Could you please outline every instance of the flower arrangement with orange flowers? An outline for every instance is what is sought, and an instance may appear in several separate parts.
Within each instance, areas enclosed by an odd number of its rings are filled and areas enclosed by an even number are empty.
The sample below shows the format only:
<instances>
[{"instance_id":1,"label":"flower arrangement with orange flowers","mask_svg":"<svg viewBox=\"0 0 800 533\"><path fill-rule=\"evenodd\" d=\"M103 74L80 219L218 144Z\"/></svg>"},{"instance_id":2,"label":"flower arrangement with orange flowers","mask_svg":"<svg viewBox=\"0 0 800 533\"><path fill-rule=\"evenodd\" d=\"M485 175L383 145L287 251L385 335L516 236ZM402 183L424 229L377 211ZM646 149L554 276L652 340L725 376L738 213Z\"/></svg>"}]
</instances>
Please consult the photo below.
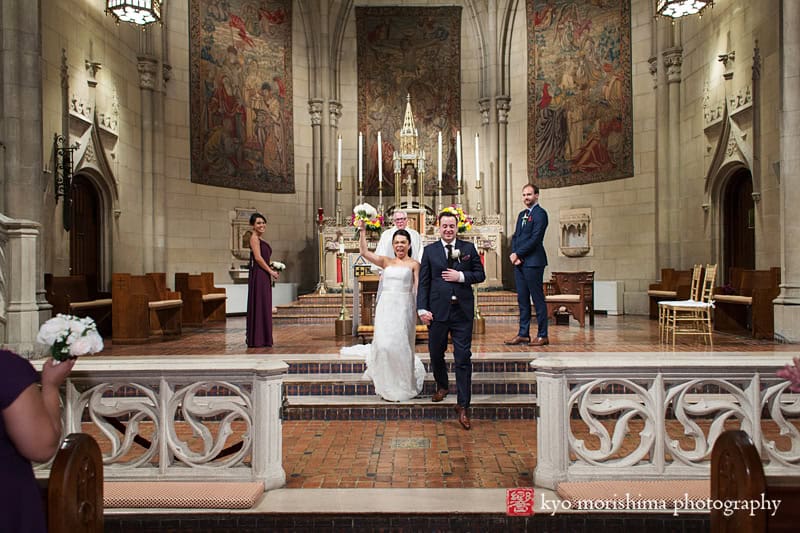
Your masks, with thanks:
<instances>
[{"instance_id":1,"label":"flower arrangement with orange flowers","mask_svg":"<svg viewBox=\"0 0 800 533\"><path fill-rule=\"evenodd\" d=\"M351 217L351 224L357 228L362 220L365 222L365 228L371 232L381 232L384 219L370 203L357 204L353 209L353 213ZM358 235L358 228L355 234Z\"/></svg>"},{"instance_id":2,"label":"flower arrangement with orange flowers","mask_svg":"<svg viewBox=\"0 0 800 533\"><path fill-rule=\"evenodd\" d=\"M469 215L465 213L463 209L454 204L441 210L444 213L448 213L457 217L458 233L463 233L471 230L473 226L473 219Z\"/></svg>"}]
</instances>

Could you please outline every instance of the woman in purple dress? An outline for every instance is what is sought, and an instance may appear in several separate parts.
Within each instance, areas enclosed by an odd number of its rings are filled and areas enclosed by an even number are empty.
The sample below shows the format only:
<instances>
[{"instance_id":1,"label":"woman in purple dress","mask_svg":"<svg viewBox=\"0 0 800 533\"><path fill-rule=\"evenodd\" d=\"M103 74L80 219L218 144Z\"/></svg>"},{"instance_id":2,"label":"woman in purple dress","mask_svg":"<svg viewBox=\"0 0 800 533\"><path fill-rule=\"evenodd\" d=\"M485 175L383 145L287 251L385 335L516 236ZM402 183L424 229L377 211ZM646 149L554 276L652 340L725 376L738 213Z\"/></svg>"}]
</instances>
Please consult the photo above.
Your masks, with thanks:
<instances>
[{"instance_id":1,"label":"woman in purple dress","mask_svg":"<svg viewBox=\"0 0 800 533\"><path fill-rule=\"evenodd\" d=\"M249 267L246 341L247 347L269 347L273 345L272 328L272 282L278 279L279 273L269 265L272 249L262 238L266 228L266 219L261 213L254 213L250 218L250 223L253 228L249 243L251 251Z\"/></svg>"},{"instance_id":2,"label":"woman in purple dress","mask_svg":"<svg viewBox=\"0 0 800 533\"><path fill-rule=\"evenodd\" d=\"M40 489L35 479L30 461L47 462L56 454L61 437L61 417L59 388L75 364L75 359L56 364L50 358L45 362L41 375L41 391L39 387L39 376L28 361L9 351L0 350L0 460L0 471L2 475L0 486L0 515L6 531L46 533L47 529Z\"/></svg>"}]
</instances>

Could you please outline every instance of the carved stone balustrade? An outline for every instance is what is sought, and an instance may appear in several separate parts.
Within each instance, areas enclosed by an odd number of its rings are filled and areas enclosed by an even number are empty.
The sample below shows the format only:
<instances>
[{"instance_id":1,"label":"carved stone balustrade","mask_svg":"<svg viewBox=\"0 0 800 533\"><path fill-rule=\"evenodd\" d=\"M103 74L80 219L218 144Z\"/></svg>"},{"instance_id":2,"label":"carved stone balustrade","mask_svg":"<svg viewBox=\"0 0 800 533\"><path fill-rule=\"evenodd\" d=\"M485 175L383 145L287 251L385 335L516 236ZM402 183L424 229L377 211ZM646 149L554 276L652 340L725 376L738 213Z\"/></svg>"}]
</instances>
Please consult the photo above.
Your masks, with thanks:
<instances>
[{"instance_id":1,"label":"carved stone balustrade","mask_svg":"<svg viewBox=\"0 0 800 533\"><path fill-rule=\"evenodd\" d=\"M87 432L96 436L103 452L104 474L106 481L263 481L266 490L283 486L281 408L283 376L288 372L288 365L269 356L225 356L121 357L88 357L79 359L63 388L64 434ZM36 477L49 477L50 464L36 466ZM44 360L32 361L39 371Z\"/></svg>"},{"instance_id":2,"label":"carved stone balustrade","mask_svg":"<svg viewBox=\"0 0 800 533\"><path fill-rule=\"evenodd\" d=\"M536 375L538 408L536 485L554 489L558 483L567 481L677 479L708 478L712 448L724 429L741 429L750 435L761 455L766 475L796 475L800 460L800 433L797 428L800 411L800 396L788 390L789 383L774 374L791 360L791 354L715 353L659 353L658 357L645 353L581 353L543 354L531 363ZM762 422L769 423L780 432L779 442L764 436ZM592 437L587 440L575 434L575 429L582 425ZM621 446L633 436L635 448Z\"/></svg>"}]
</instances>

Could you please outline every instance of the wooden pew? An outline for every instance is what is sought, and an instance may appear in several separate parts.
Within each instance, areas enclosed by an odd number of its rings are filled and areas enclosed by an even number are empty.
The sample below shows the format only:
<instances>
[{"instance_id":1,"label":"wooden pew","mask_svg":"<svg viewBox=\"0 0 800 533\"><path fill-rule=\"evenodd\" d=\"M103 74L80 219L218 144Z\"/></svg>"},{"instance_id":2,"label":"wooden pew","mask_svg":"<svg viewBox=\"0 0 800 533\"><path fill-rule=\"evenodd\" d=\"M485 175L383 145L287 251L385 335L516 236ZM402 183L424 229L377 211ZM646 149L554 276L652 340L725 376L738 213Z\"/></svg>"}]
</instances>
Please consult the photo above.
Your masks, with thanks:
<instances>
[{"instance_id":1,"label":"wooden pew","mask_svg":"<svg viewBox=\"0 0 800 533\"><path fill-rule=\"evenodd\" d=\"M101 337L108 337L112 335L112 300L110 294L97 291L95 279L83 275L65 276L55 276L46 272L44 279L44 283L47 301L53 306L53 314L67 314L82 317L91 317L95 322Z\"/></svg>"},{"instance_id":2,"label":"wooden pew","mask_svg":"<svg viewBox=\"0 0 800 533\"><path fill-rule=\"evenodd\" d=\"M183 325L195 327L205 326L207 321L226 321L225 309L227 297L225 288L214 287L213 273L206 272L198 275L185 273L175 273L175 290L179 292L183 302L182 319Z\"/></svg>"},{"instance_id":3,"label":"wooden pew","mask_svg":"<svg viewBox=\"0 0 800 533\"><path fill-rule=\"evenodd\" d=\"M593 284L594 280L594 271L580 271L578 272L553 272L551 280L545 283L545 297L548 317L554 318L558 312L567 312L573 316L583 328L585 322L585 318L588 313L590 325L594 326Z\"/></svg>"},{"instance_id":4,"label":"wooden pew","mask_svg":"<svg viewBox=\"0 0 800 533\"><path fill-rule=\"evenodd\" d=\"M715 330L738 333L751 330L753 338L766 339L772 339L774 335L774 313L772 301L777 297L780 291L780 269L775 267L768 270L753 270L731 269L730 286L715 288L714 299L715 308L714 315ZM733 294L727 294L725 290L732 290Z\"/></svg>"},{"instance_id":5,"label":"wooden pew","mask_svg":"<svg viewBox=\"0 0 800 533\"><path fill-rule=\"evenodd\" d=\"M101 451L95 439L85 433L75 433L67 436L61 445L52 464L49 478L46 482L46 504L49 533L72 533L76 532L93 533L101 533L104 529L103 504L103 465Z\"/></svg>"},{"instance_id":6,"label":"wooden pew","mask_svg":"<svg viewBox=\"0 0 800 533\"><path fill-rule=\"evenodd\" d=\"M711 510L711 532L719 533L796 532L800 523L800 476L765 476L761 459L755 446L747 433L737 430L730 430L722 433L714 444L711 461L711 482L710 493L711 501L745 501L780 500L781 502L776 512L772 510L743 510L735 511L726 516L723 509Z\"/></svg>"},{"instance_id":7,"label":"wooden pew","mask_svg":"<svg viewBox=\"0 0 800 533\"><path fill-rule=\"evenodd\" d=\"M157 339L166 336L177 336L181 335L183 304L180 293L168 290L166 286L166 273L149 273L143 276L124 273L114 273L112 279L112 299L113 343L131 344L148 342L152 338Z\"/></svg>"},{"instance_id":8,"label":"wooden pew","mask_svg":"<svg viewBox=\"0 0 800 533\"><path fill-rule=\"evenodd\" d=\"M657 283L649 285L648 293L649 301L649 319L658 319L658 302L663 301L685 300L689 298L692 274L692 270L675 270L671 268L663 268L661 271L661 280Z\"/></svg>"}]
</instances>

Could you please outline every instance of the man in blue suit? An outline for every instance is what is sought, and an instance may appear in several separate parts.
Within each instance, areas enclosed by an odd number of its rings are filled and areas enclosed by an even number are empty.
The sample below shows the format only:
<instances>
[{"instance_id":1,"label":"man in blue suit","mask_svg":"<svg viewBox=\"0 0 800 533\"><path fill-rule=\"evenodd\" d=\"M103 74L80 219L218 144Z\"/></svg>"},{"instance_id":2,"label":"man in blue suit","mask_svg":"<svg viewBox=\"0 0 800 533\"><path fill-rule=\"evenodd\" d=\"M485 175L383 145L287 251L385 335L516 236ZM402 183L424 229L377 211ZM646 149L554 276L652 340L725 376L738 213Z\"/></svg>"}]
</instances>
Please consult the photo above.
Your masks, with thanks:
<instances>
[{"instance_id":1,"label":"man in blue suit","mask_svg":"<svg viewBox=\"0 0 800 533\"><path fill-rule=\"evenodd\" d=\"M460 423L467 431L471 426L468 410L470 406L472 369L471 360L471 343L474 313L474 299L471 285L485 281L485 273L478 252L472 243L456 239L458 224L457 216L445 210L438 215L439 232L441 240L426 246L422 258L419 277L417 297L418 314L423 322L430 327L428 343L431 365L437 389L432 398L432 402L441 402L449 392L448 374L444 356L448 341L448 333L452 337L455 366L457 401L455 408Z\"/></svg>"},{"instance_id":2,"label":"man in blue suit","mask_svg":"<svg viewBox=\"0 0 800 533\"><path fill-rule=\"evenodd\" d=\"M518 334L504 343L508 345L528 344L530 346L543 346L549 344L547 310L543 288L543 277L545 268L548 263L543 241L548 222L548 214L538 203L539 195L539 186L528 184L521 189L525 209L519 213L514 234L512 238L512 252L509 257L514 269L517 294L520 313ZM531 297L536 313L538 329L536 337L532 342L529 331L531 316Z\"/></svg>"}]
</instances>

